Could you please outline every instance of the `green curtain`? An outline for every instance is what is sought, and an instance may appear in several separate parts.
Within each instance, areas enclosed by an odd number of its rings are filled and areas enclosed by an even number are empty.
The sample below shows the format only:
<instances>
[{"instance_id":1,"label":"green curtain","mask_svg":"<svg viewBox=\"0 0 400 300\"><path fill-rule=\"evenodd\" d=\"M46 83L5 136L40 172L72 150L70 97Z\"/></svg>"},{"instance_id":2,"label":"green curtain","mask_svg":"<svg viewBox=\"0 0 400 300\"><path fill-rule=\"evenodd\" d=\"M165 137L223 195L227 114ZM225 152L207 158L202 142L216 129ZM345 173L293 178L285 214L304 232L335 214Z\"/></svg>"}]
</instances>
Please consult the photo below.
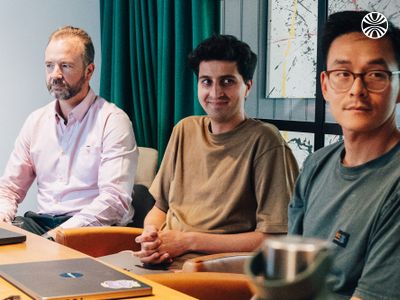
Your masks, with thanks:
<instances>
[{"instance_id":1,"label":"green curtain","mask_svg":"<svg viewBox=\"0 0 400 300\"><path fill-rule=\"evenodd\" d=\"M204 113L197 100L197 88L196 80L187 65L187 55L201 40L219 31L220 0L100 0L101 18L101 29L102 61L100 89L100 95L119 106L126 111L132 120L138 145L156 148L162 157L173 127L181 119L189 115L198 115Z\"/></svg>"}]
</instances>

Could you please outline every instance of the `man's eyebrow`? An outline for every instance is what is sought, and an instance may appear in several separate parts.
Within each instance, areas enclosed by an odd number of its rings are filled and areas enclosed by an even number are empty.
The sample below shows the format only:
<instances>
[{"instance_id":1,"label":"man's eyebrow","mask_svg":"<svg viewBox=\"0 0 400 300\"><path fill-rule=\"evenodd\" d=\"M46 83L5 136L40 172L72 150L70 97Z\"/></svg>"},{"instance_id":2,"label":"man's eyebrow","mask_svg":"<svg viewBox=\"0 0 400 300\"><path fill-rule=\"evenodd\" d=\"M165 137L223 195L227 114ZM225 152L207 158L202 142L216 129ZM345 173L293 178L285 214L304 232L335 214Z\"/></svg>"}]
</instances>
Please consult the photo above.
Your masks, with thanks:
<instances>
[{"instance_id":1,"label":"man's eyebrow","mask_svg":"<svg viewBox=\"0 0 400 300\"><path fill-rule=\"evenodd\" d=\"M387 64L385 60L381 58L377 58L379 59L374 59L368 62L367 64L370 65L381 65L387 67Z\"/></svg>"},{"instance_id":2,"label":"man's eyebrow","mask_svg":"<svg viewBox=\"0 0 400 300\"><path fill-rule=\"evenodd\" d=\"M335 65L341 65L350 64L352 63L348 60L342 59L335 59L333 63Z\"/></svg>"},{"instance_id":3,"label":"man's eyebrow","mask_svg":"<svg viewBox=\"0 0 400 300\"><path fill-rule=\"evenodd\" d=\"M235 76L231 74L225 74L227 75L222 75L217 78L219 79L234 78ZM205 79L210 78L212 77L209 75L202 75L197 78L201 79Z\"/></svg>"},{"instance_id":4,"label":"man's eyebrow","mask_svg":"<svg viewBox=\"0 0 400 300\"><path fill-rule=\"evenodd\" d=\"M380 65L387 66L387 65L386 61L382 58L376 58L378 59L373 59L367 62L367 65ZM351 61L343 59L337 59L332 63L335 65L348 65L352 64Z\"/></svg>"}]
</instances>

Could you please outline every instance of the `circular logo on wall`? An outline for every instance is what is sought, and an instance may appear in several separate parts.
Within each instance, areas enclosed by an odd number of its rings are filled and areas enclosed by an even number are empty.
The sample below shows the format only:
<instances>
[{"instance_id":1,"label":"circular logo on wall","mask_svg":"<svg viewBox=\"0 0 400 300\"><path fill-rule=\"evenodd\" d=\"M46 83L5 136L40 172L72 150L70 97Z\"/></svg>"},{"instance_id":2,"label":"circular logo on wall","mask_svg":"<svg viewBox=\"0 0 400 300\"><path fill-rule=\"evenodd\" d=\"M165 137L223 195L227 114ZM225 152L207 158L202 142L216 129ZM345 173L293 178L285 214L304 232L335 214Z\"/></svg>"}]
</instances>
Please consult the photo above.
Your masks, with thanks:
<instances>
[{"instance_id":1,"label":"circular logo on wall","mask_svg":"<svg viewBox=\"0 0 400 300\"><path fill-rule=\"evenodd\" d=\"M388 22L385 16L382 14L378 12L369 12L363 19L361 25L362 30L364 34L368 37L372 39L377 39L383 37L387 31L388 27Z\"/></svg>"}]
</instances>

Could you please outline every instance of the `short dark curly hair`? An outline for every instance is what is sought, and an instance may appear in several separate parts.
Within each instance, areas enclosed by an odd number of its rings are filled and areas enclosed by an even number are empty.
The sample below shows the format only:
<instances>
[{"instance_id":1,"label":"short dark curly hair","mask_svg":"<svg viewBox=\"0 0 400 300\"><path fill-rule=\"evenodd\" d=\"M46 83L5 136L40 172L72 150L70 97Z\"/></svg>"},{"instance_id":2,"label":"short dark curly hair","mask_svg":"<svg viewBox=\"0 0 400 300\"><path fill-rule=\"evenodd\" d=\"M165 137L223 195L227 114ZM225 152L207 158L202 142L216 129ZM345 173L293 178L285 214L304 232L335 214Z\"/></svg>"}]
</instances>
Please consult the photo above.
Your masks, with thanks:
<instances>
[{"instance_id":1,"label":"short dark curly hair","mask_svg":"<svg viewBox=\"0 0 400 300\"><path fill-rule=\"evenodd\" d=\"M322 36L322 53L324 61L326 64L329 50L332 43L336 38L342 35L354 32L362 32L361 24L364 17L371 12L367 11L342 11L330 15L325 25ZM388 29L386 33L381 39L387 39L391 41L397 63L400 68L400 29L396 27L388 20Z\"/></svg>"},{"instance_id":2,"label":"short dark curly hair","mask_svg":"<svg viewBox=\"0 0 400 300\"><path fill-rule=\"evenodd\" d=\"M231 35L214 35L203 41L189 54L188 59L189 65L197 77L199 73L199 66L202 61L220 60L236 62L238 70L245 82L252 79L257 63L257 55L250 49L249 45L239 40L235 37Z\"/></svg>"}]
</instances>

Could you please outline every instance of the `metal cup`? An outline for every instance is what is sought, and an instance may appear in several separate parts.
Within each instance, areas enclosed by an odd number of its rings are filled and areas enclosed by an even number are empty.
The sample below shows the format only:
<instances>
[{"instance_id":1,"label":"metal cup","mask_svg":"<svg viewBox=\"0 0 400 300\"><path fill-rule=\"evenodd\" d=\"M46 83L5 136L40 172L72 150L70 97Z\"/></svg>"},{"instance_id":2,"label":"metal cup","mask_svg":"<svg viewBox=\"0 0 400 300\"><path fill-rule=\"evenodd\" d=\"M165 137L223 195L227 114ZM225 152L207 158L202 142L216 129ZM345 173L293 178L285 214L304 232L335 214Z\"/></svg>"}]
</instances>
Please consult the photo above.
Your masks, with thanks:
<instances>
[{"instance_id":1,"label":"metal cup","mask_svg":"<svg viewBox=\"0 0 400 300\"><path fill-rule=\"evenodd\" d=\"M265 267L265 276L269 279L284 279L288 281L293 281L297 274L304 271L315 259L320 252L328 250L329 243L326 241L298 236L284 236L268 238L263 242L262 250L266 264Z\"/></svg>"}]
</instances>

